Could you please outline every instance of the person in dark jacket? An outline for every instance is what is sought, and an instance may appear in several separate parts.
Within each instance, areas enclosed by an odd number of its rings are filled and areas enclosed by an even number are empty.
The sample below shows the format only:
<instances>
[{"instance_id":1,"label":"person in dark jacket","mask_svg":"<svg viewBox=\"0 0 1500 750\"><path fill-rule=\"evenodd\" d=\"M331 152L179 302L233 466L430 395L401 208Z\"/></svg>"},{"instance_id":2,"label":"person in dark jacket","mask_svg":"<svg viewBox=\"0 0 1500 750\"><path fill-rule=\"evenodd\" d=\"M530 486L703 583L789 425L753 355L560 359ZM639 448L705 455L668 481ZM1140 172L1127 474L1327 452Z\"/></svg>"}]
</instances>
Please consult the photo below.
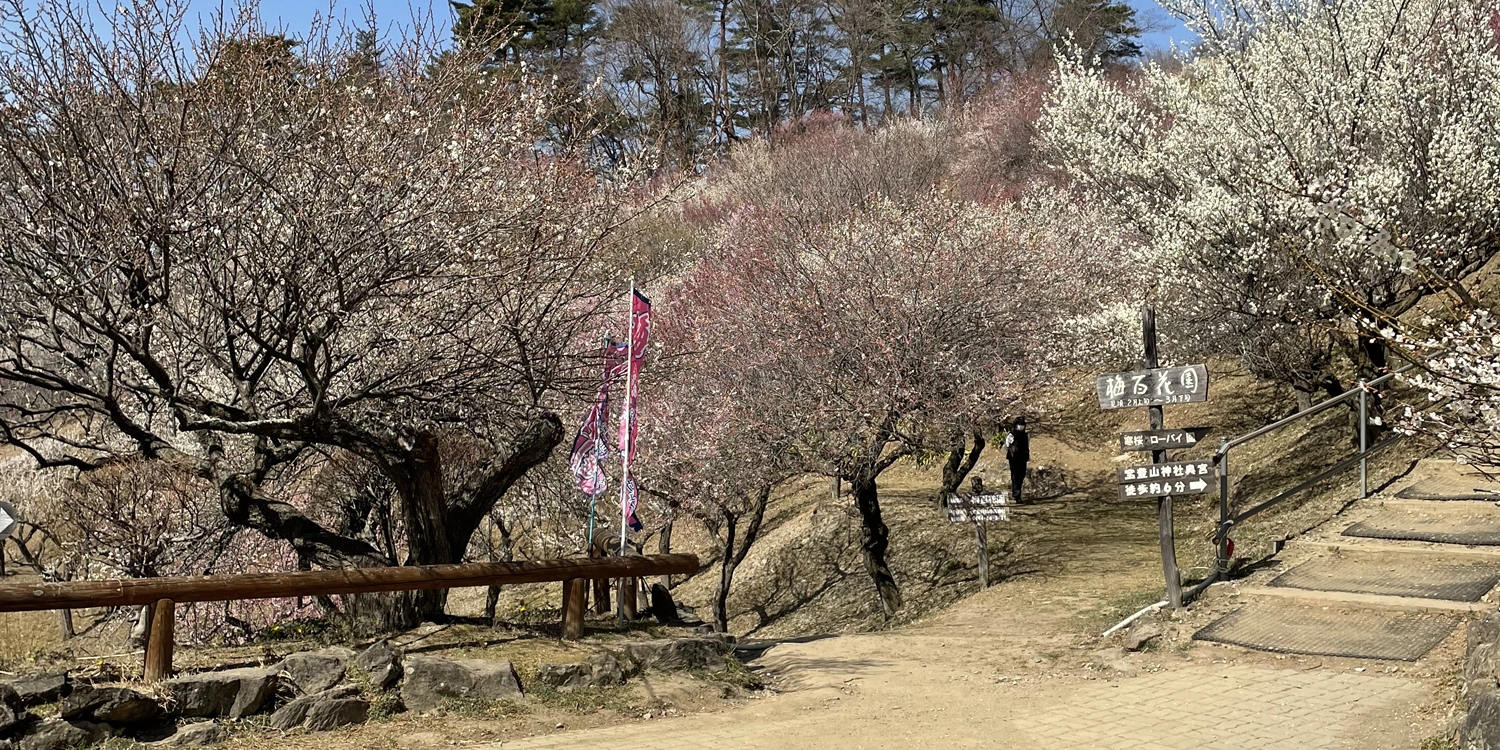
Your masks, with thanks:
<instances>
[{"instance_id":1,"label":"person in dark jacket","mask_svg":"<svg viewBox=\"0 0 1500 750\"><path fill-rule=\"evenodd\" d=\"M1005 452L1011 475L1011 503L1018 505L1022 503L1022 487L1030 457L1029 436L1026 430L1026 422L1024 417L1018 417L1004 442Z\"/></svg>"}]
</instances>

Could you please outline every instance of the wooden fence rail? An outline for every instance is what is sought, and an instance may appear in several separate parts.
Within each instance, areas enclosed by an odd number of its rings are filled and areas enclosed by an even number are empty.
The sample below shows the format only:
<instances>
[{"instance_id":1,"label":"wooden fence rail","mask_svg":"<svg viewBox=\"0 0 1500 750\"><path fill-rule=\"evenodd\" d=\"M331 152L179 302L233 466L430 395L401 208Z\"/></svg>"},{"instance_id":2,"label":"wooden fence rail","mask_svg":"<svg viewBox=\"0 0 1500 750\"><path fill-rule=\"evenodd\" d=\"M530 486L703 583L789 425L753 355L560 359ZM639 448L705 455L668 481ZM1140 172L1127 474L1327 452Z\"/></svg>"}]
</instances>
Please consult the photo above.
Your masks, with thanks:
<instances>
[{"instance_id":1,"label":"wooden fence rail","mask_svg":"<svg viewBox=\"0 0 1500 750\"><path fill-rule=\"evenodd\" d=\"M153 605L151 634L146 654L145 679L158 680L171 675L175 603L299 597L547 582L564 583L563 638L578 638L582 633L586 581L593 579L627 578L697 573L700 563L695 555L664 555L567 559L517 562L322 570L315 571L96 581L42 582L0 585L0 612L10 612L140 605Z\"/></svg>"}]
</instances>

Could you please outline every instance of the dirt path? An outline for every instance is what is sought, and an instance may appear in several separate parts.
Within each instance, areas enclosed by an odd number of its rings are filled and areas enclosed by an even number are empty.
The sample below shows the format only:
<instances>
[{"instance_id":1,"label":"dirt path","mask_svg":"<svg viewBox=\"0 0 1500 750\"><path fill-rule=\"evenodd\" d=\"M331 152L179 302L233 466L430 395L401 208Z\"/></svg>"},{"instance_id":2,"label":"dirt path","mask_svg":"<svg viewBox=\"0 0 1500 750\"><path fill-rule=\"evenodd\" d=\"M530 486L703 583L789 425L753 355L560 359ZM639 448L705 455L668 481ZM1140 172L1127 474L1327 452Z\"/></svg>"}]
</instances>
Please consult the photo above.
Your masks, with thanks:
<instances>
[{"instance_id":1,"label":"dirt path","mask_svg":"<svg viewBox=\"0 0 1500 750\"><path fill-rule=\"evenodd\" d=\"M1127 505L1061 504L1037 509L1062 537L1091 543L1069 545L1054 574L1010 580L927 619L895 631L835 637L774 646L753 664L780 693L725 712L505 741L497 746L508 750L579 749L802 748L825 750L896 747L957 748L1414 748L1444 731L1451 677L1462 633L1418 663L1272 655L1190 641L1191 632L1231 604L1210 601L1179 619L1162 622L1168 633L1159 647L1132 655L1114 649L1097 632L1160 587L1148 507Z\"/></svg>"}]
</instances>

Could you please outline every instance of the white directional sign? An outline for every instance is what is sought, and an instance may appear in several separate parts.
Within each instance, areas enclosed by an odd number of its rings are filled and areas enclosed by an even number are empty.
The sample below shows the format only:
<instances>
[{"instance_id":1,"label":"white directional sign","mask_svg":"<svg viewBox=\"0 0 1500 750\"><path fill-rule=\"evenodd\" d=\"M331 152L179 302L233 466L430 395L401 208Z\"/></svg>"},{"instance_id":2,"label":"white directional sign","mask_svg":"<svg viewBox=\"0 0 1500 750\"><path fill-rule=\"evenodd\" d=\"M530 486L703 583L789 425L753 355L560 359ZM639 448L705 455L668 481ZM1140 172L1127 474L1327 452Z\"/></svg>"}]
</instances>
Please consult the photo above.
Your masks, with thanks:
<instances>
[{"instance_id":1,"label":"white directional sign","mask_svg":"<svg viewBox=\"0 0 1500 750\"><path fill-rule=\"evenodd\" d=\"M1194 365L1153 369L1096 376L1096 390L1100 407L1105 410L1207 401L1208 373L1205 365Z\"/></svg>"},{"instance_id":2,"label":"white directional sign","mask_svg":"<svg viewBox=\"0 0 1500 750\"><path fill-rule=\"evenodd\" d=\"M1007 493L985 495L967 496L953 495L949 497L946 507L950 522L1009 521L1009 505Z\"/></svg>"},{"instance_id":3,"label":"white directional sign","mask_svg":"<svg viewBox=\"0 0 1500 750\"><path fill-rule=\"evenodd\" d=\"M1118 470L1121 498L1156 497L1170 495L1201 494L1208 491L1214 477L1214 465L1209 461L1167 463L1127 467Z\"/></svg>"},{"instance_id":4,"label":"white directional sign","mask_svg":"<svg viewBox=\"0 0 1500 750\"><path fill-rule=\"evenodd\" d=\"M4 502L0 502L0 541L10 537L19 521L19 515L12 505Z\"/></svg>"}]
</instances>

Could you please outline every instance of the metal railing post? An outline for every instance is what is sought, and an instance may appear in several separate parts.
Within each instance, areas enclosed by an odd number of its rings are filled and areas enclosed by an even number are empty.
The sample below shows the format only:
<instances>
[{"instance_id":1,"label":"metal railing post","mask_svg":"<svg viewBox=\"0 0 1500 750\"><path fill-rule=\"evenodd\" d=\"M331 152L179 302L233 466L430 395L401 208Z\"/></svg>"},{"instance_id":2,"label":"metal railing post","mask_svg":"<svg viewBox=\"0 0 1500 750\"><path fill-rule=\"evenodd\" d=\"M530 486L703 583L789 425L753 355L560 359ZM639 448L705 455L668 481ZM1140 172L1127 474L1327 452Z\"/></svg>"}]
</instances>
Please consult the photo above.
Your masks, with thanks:
<instances>
[{"instance_id":1,"label":"metal railing post","mask_svg":"<svg viewBox=\"0 0 1500 750\"><path fill-rule=\"evenodd\" d=\"M1359 433L1360 467L1360 499L1368 498L1367 449L1367 428L1368 424L1367 403L1367 385L1362 379L1359 383L1358 403L1359 407Z\"/></svg>"},{"instance_id":2,"label":"metal railing post","mask_svg":"<svg viewBox=\"0 0 1500 750\"><path fill-rule=\"evenodd\" d=\"M1219 482L1219 510L1220 516L1217 535L1216 554L1216 577L1220 580L1227 580L1229 564L1228 535L1231 522L1230 515L1228 470L1229 438L1221 438L1216 464Z\"/></svg>"}]
</instances>

